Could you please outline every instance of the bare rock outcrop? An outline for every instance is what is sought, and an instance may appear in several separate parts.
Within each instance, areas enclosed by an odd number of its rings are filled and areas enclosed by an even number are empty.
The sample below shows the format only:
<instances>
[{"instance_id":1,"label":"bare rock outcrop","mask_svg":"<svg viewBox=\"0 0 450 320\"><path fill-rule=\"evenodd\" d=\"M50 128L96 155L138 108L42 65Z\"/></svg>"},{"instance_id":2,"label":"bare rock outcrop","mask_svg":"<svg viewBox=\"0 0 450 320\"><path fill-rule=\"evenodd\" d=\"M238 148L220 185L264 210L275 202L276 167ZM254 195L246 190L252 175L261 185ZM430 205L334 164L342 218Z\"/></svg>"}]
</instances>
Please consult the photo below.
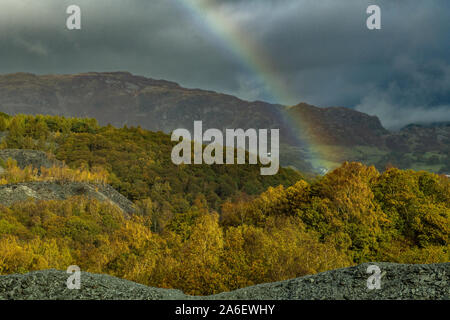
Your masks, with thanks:
<instances>
[{"instance_id":1,"label":"bare rock outcrop","mask_svg":"<svg viewBox=\"0 0 450 320\"><path fill-rule=\"evenodd\" d=\"M25 201L30 199L37 200L64 200L74 196L85 196L91 199L96 199L100 201L105 201L117 206L126 213L131 214L135 212L135 208L133 203L109 185L99 185L80 182L27 182L25 183L11 184L0 186L0 204L6 206L10 206L15 203Z\"/></svg>"},{"instance_id":2,"label":"bare rock outcrop","mask_svg":"<svg viewBox=\"0 0 450 320\"><path fill-rule=\"evenodd\" d=\"M105 275L81 272L81 288L77 290L69 290L66 284L69 275L65 271L47 270L28 273L0 276L0 299L6 299L81 300L85 299L106 300L178 300L182 299L187 300L301 300L450 300L450 263L423 265L414 265L387 263L374 263L381 269L382 273L380 289L368 290L367 285L367 267L373 263L367 263L354 267L339 269L285 281L258 285L212 296L202 297L188 296L177 290L153 288L125 280Z\"/></svg>"},{"instance_id":3,"label":"bare rock outcrop","mask_svg":"<svg viewBox=\"0 0 450 320\"><path fill-rule=\"evenodd\" d=\"M22 169L30 164L34 168L40 169L42 167L48 168L54 166L58 166L62 165L62 162L50 156L46 153L42 151L37 150L15 149L2 149L0 152L0 159L6 161L10 158L17 161L17 165Z\"/></svg>"}]
</instances>

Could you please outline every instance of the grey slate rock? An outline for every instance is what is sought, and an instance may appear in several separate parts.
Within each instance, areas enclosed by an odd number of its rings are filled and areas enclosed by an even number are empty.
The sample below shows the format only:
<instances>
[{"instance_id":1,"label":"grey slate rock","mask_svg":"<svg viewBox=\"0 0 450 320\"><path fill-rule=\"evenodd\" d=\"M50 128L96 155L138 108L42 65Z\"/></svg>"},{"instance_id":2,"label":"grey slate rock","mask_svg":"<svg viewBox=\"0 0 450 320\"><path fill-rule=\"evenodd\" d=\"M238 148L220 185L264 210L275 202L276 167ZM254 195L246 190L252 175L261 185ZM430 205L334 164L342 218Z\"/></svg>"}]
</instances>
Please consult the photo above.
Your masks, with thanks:
<instances>
[{"instance_id":1,"label":"grey slate rock","mask_svg":"<svg viewBox=\"0 0 450 320\"><path fill-rule=\"evenodd\" d=\"M0 276L0 299L47 299L80 300L84 299L103 300L181 300L217 300L259 300L263 299L272 300L389 300L450 300L450 263L423 265L416 265L385 263L366 263L358 266L339 269L279 282L263 284L206 297L196 297L185 295L179 290L154 288L106 275L94 274L81 272L81 290L67 290L66 281L70 275L63 271L53 270L38 271L25 274L19 274ZM370 274L366 273L367 267L372 264L379 266L383 275L381 279L381 289L368 290L367 285L367 280Z\"/></svg>"},{"instance_id":2,"label":"grey slate rock","mask_svg":"<svg viewBox=\"0 0 450 320\"><path fill-rule=\"evenodd\" d=\"M43 182L29 182L14 184L0 185L0 204L8 207L16 203L22 202L31 199L36 201L43 200L64 200L74 196L85 196L91 199L96 199L100 201L105 201L117 206L127 214L131 214L135 213L135 207L133 203L109 185L104 185L79 182L60 182L45 181Z\"/></svg>"}]
</instances>

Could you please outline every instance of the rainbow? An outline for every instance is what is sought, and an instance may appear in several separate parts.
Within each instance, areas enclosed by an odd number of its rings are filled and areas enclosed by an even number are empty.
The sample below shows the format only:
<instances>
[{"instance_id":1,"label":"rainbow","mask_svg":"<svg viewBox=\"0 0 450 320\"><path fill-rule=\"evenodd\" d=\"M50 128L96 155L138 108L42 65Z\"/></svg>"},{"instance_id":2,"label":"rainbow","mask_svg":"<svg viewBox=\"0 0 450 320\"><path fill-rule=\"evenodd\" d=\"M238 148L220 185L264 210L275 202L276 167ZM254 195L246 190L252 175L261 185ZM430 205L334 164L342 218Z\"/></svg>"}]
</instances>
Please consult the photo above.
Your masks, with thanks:
<instances>
[{"instance_id":1,"label":"rainbow","mask_svg":"<svg viewBox=\"0 0 450 320\"><path fill-rule=\"evenodd\" d=\"M214 4L218 5L215 0L176 0L184 10L198 22L202 24L230 50L244 65L248 70L252 72L265 87L265 93L274 101L281 104L288 101L295 101L295 98L287 90L288 86L284 82L283 78L278 74L273 63L274 59L265 54L263 49L251 37L246 34L245 30L234 24L223 14L221 10L215 10L210 6ZM315 168L324 167L324 152L319 143L310 138L306 139L303 133L308 131L309 126L315 125L302 120L298 117L295 119L284 119L292 131L292 136L296 137L302 145L306 145L309 156L309 161Z\"/></svg>"}]
</instances>

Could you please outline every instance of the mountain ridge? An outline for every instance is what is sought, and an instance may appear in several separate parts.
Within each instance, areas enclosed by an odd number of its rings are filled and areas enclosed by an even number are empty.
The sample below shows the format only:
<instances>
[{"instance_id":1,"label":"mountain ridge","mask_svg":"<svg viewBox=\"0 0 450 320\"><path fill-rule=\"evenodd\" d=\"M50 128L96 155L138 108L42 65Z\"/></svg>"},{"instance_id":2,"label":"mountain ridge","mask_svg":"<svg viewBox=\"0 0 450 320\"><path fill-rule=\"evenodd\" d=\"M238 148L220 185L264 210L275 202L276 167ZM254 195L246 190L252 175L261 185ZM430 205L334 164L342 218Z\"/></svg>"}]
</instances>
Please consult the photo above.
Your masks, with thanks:
<instances>
[{"instance_id":1,"label":"mountain ridge","mask_svg":"<svg viewBox=\"0 0 450 320\"><path fill-rule=\"evenodd\" d=\"M294 106L285 106L259 101L246 101L230 95L206 90L185 88L174 82L163 80L157 80L124 72L88 72L71 75L36 75L28 73L20 73L0 75L0 111L11 114L40 114L96 118L103 126L109 123L116 127L129 126L138 126L153 131L161 131L168 133L179 128L192 129L194 120L202 120L204 128L217 128L223 130L227 128L280 128L281 165L286 166L293 166L304 172L317 171L319 165L331 169L346 161L356 161L376 165L380 170L390 163L402 168L425 169L436 172L450 171L445 165L449 156L447 139L450 139L450 126L439 126L439 132L431 132L427 126L415 126L416 130L408 130L412 126L407 126L400 131L392 132L384 128L379 118L346 107L334 107L320 108L302 102ZM319 155L311 154L310 143L323 149L332 150ZM320 164L313 163L312 158L325 158ZM413 153L408 161L402 160L407 153ZM439 136L445 136L444 142L436 142ZM427 163L429 157L438 156L434 160ZM420 155L429 152L423 160Z\"/></svg>"}]
</instances>

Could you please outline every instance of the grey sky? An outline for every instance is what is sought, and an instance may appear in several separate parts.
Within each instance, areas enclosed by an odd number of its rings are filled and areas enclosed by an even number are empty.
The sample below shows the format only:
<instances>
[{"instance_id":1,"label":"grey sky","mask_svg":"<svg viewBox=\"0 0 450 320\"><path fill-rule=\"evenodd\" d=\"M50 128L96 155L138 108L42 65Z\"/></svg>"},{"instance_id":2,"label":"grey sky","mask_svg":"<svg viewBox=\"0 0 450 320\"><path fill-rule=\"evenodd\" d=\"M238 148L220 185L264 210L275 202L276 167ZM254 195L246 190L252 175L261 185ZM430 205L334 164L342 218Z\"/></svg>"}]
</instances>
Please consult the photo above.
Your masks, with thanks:
<instances>
[{"instance_id":1,"label":"grey sky","mask_svg":"<svg viewBox=\"0 0 450 320\"><path fill-rule=\"evenodd\" d=\"M49 0L0 0L0 74L22 71L41 74L56 73L75 73L89 71L129 71L135 74L175 81L184 86L215 90L236 95L245 99L294 104L302 101L321 106L346 106L379 116L385 126L395 128L411 122L432 121L450 121L450 2L446 0L370 0L232 0ZM269 73L251 66L251 58L226 37L227 25L242 31L242 38L257 44L259 50L272 66ZM65 27L66 9L69 4L80 5L82 12L82 31L68 31ZM370 31L365 27L366 9L369 4L378 4L382 10L382 30ZM277 101L264 79L276 79L283 83L289 98ZM202 11L189 9L189 3L203 4ZM224 19L210 23L218 15Z\"/></svg>"}]
</instances>

